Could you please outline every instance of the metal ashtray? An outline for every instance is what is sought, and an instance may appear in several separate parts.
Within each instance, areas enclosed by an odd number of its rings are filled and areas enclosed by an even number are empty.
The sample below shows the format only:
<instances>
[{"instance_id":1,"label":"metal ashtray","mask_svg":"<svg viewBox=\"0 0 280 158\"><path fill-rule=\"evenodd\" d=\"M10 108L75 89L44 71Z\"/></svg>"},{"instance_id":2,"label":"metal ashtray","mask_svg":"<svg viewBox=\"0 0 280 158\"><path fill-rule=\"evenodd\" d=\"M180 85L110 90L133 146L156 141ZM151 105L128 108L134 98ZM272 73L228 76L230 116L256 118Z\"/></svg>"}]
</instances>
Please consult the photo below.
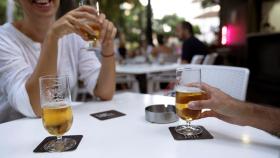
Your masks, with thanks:
<instances>
[{"instance_id":1,"label":"metal ashtray","mask_svg":"<svg viewBox=\"0 0 280 158\"><path fill-rule=\"evenodd\" d=\"M176 109L174 105L169 105L166 107L165 105L161 104L157 105L152 105L145 108L145 116L146 120L152 123L164 124L171 123L178 121L178 116L176 114Z\"/></svg>"}]
</instances>

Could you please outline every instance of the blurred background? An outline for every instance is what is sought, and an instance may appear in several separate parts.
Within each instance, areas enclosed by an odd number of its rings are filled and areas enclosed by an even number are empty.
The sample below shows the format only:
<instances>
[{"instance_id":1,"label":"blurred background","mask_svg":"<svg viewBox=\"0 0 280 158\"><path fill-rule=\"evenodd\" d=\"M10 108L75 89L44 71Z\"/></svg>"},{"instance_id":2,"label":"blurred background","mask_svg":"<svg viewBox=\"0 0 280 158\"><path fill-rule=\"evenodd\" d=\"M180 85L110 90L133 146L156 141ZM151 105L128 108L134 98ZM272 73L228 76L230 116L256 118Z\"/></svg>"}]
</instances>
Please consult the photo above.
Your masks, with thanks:
<instances>
[{"instance_id":1,"label":"blurred background","mask_svg":"<svg viewBox=\"0 0 280 158\"><path fill-rule=\"evenodd\" d=\"M155 46L158 45L157 34L161 34L168 38L167 44L180 54L180 50L176 49L180 42L175 35L175 30L176 26L180 21L185 20L191 22L194 26L196 37L209 46L211 53L217 53L218 57L215 64L247 67L251 70L247 100L255 102L276 105L280 105L279 95L280 93L280 27L280 0L113 0L100 0L100 5L101 11L105 13L109 19L113 21L119 30L116 45L125 48L126 52L125 58L132 58L139 54L139 48L145 45ZM22 18L22 13L19 6L12 0L0 0L0 25L8 21L10 22ZM62 15L70 9L77 7L77 0L61 0L61 11L57 17Z\"/></svg>"}]
</instances>

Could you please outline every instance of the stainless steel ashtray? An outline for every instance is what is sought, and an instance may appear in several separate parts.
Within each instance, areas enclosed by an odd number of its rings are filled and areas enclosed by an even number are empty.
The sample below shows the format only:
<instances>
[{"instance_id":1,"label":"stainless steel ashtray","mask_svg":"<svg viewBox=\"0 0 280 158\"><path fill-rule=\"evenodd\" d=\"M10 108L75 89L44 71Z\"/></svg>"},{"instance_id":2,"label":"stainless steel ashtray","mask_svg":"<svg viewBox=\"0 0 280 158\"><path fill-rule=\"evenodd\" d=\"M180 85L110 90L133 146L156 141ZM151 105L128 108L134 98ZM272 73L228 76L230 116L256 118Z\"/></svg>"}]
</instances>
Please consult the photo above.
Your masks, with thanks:
<instances>
[{"instance_id":1,"label":"stainless steel ashtray","mask_svg":"<svg viewBox=\"0 0 280 158\"><path fill-rule=\"evenodd\" d=\"M160 105L152 105L145 108L145 116L146 120L152 123L164 124L171 123L178 121L178 116L176 114L176 110L175 106L171 105L166 106L162 104L158 104Z\"/></svg>"}]
</instances>

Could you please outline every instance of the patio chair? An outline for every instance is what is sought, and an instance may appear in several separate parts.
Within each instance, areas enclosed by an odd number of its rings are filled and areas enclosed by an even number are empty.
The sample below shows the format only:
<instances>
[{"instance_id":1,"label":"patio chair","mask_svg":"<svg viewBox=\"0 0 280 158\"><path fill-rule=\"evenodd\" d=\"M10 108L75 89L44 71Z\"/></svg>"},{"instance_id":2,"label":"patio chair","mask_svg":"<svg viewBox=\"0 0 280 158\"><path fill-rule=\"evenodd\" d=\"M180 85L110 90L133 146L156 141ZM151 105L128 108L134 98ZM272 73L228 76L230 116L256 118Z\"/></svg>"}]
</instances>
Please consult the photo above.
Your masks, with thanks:
<instances>
[{"instance_id":1,"label":"patio chair","mask_svg":"<svg viewBox=\"0 0 280 158\"><path fill-rule=\"evenodd\" d=\"M204 55L197 55L193 56L193 57L190 64L202 64L204 57Z\"/></svg>"},{"instance_id":2,"label":"patio chair","mask_svg":"<svg viewBox=\"0 0 280 158\"><path fill-rule=\"evenodd\" d=\"M240 100L245 101L246 97L248 83L249 75L249 70L246 68L236 67L224 66L204 65L189 65L189 67L200 68L201 68L201 73L202 79L201 77L202 82L204 82L214 87L218 88L224 92L235 98Z\"/></svg>"},{"instance_id":3,"label":"patio chair","mask_svg":"<svg viewBox=\"0 0 280 158\"><path fill-rule=\"evenodd\" d=\"M243 101L245 101L246 97L248 82L249 76L249 70L246 68L224 66L204 65L186 65L186 67L195 68L200 68L201 70L202 82L206 83L214 87L218 88L224 92L237 99ZM170 90L165 90L165 92L161 91L153 94L165 94L167 95L174 96L176 91L168 89ZM172 79L175 80L175 77Z\"/></svg>"},{"instance_id":4,"label":"patio chair","mask_svg":"<svg viewBox=\"0 0 280 158\"><path fill-rule=\"evenodd\" d=\"M218 57L218 54L216 53L210 53L212 54L208 54L203 61L203 63L201 64L206 65L214 65L215 62L217 57Z\"/></svg>"}]
</instances>

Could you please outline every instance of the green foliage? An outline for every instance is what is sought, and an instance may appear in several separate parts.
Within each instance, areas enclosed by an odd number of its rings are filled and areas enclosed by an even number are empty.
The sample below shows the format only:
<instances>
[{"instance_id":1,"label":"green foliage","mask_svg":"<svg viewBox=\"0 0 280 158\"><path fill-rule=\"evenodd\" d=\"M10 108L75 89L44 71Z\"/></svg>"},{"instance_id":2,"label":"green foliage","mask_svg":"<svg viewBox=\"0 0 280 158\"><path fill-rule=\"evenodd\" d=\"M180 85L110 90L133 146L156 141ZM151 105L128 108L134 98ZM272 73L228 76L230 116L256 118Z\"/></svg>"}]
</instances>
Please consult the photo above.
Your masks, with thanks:
<instances>
[{"instance_id":1,"label":"green foliage","mask_svg":"<svg viewBox=\"0 0 280 158\"><path fill-rule=\"evenodd\" d=\"M6 18L6 12L7 0L1 0L0 3L0 25L5 23L7 19ZM16 4L14 14L14 19L17 20L22 18L23 14L21 9L19 8L21 7Z\"/></svg>"},{"instance_id":2,"label":"green foliage","mask_svg":"<svg viewBox=\"0 0 280 158\"><path fill-rule=\"evenodd\" d=\"M141 5L138 0L99 0L101 12L104 12L109 20L113 21L113 23L117 26L119 31L123 32L126 36L127 41L136 42L140 41L141 37L145 35L145 30L147 22L146 23L147 17L146 8ZM158 33L163 33L163 25L166 24L171 27L171 32L165 33L168 35L174 35L176 26L179 22L184 19L175 15L167 15L163 19L159 20L153 20L153 30ZM3 24L6 20L6 6L7 0L0 0L0 24ZM121 10L120 5L125 2L128 2L134 6L131 10ZM15 19L21 19L23 14L19 6L16 5L15 15ZM195 26L195 31L196 33L200 32L199 28ZM76 0L77 5L80 0Z\"/></svg>"},{"instance_id":3,"label":"green foliage","mask_svg":"<svg viewBox=\"0 0 280 158\"><path fill-rule=\"evenodd\" d=\"M7 1L5 0L4 1L2 0L0 2L0 25L4 23L5 23L6 19L6 5Z\"/></svg>"},{"instance_id":4,"label":"green foliage","mask_svg":"<svg viewBox=\"0 0 280 158\"><path fill-rule=\"evenodd\" d=\"M157 33L159 33L167 35L174 35L175 33L175 31L177 24L184 20L184 18L179 17L175 14L171 15L168 15L164 17L163 18L158 20L158 19L153 21L153 30ZM165 25L169 25L167 26L171 27L171 31L169 32L164 32L163 26Z\"/></svg>"},{"instance_id":5,"label":"green foliage","mask_svg":"<svg viewBox=\"0 0 280 158\"><path fill-rule=\"evenodd\" d=\"M185 19L181 17L179 17L175 14L172 15L168 15L164 17L161 19L154 20L153 25L153 30L157 33L158 33L170 36L171 35L175 35L176 28L177 24L178 24ZM194 27L193 25L194 33L197 34L201 34L201 32L199 26L195 25ZM167 25L171 27L171 31L169 32L164 32L163 26L166 25Z\"/></svg>"},{"instance_id":6,"label":"green foliage","mask_svg":"<svg viewBox=\"0 0 280 158\"><path fill-rule=\"evenodd\" d=\"M138 1L138 0L130 1L130 2L133 6L134 7L130 10L122 10L120 9L120 5L125 2L127 2L127 0L114 0L112 3L112 0L100 0L100 6L101 10L105 13L108 19L114 22L114 23L117 27L119 31L124 32L128 41L136 41L140 40L140 35L145 25L145 19L143 19L145 16L145 8L142 7Z\"/></svg>"},{"instance_id":7,"label":"green foliage","mask_svg":"<svg viewBox=\"0 0 280 158\"><path fill-rule=\"evenodd\" d=\"M210 7L215 5L219 4L217 0L204 0L201 2L201 6L204 8Z\"/></svg>"},{"instance_id":8,"label":"green foliage","mask_svg":"<svg viewBox=\"0 0 280 158\"><path fill-rule=\"evenodd\" d=\"M23 18L23 12L19 5L17 4L16 3L14 14L14 20L18 20Z\"/></svg>"},{"instance_id":9,"label":"green foliage","mask_svg":"<svg viewBox=\"0 0 280 158\"><path fill-rule=\"evenodd\" d=\"M193 28L194 34L201 34L201 33L200 29L198 25L194 25Z\"/></svg>"}]
</instances>

